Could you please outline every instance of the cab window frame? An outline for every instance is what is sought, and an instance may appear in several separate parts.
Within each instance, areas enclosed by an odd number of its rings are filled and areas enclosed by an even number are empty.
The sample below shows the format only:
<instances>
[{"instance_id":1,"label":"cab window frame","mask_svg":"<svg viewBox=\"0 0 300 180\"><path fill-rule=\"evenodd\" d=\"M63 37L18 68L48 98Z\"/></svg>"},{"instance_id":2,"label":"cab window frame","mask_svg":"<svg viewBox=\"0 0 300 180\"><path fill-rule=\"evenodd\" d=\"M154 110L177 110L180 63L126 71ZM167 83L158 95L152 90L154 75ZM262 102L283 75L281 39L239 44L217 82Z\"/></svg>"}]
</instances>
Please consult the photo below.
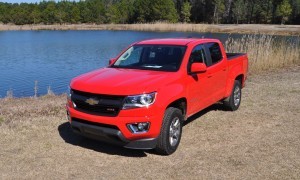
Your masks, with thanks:
<instances>
[{"instance_id":1,"label":"cab window frame","mask_svg":"<svg viewBox=\"0 0 300 180\"><path fill-rule=\"evenodd\" d=\"M189 56L188 64L187 68L187 72L190 73L191 69L191 67L192 63L195 63L193 62L191 62L191 57L194 51L195 51L198 47L200 51L203 50L202 53L203 53L202 56L202 62L198 62L200 63L203 63L207 65L208 59L209 57L207 55L207 51L204 45L205 44L198 44L194 46Z\"/></svg>"},{"instance_id":2,"label":"cab window frame","mask_svg":"<svg viewBox=\"0 0 300 180\"><path fill-rule=\"evenodd\" d=\"M208 63L206 64L208 68L209 67L215 65L219 63L224 59L221 48L220 44L217 42L210 42L208 43L204 43L204 47L205 47L208 58ZM218 49L220 53L220 57L217 61L213 61L211 50L210 51L211 44L216 44L218 47Z\"/></svg>"}]
</instances>

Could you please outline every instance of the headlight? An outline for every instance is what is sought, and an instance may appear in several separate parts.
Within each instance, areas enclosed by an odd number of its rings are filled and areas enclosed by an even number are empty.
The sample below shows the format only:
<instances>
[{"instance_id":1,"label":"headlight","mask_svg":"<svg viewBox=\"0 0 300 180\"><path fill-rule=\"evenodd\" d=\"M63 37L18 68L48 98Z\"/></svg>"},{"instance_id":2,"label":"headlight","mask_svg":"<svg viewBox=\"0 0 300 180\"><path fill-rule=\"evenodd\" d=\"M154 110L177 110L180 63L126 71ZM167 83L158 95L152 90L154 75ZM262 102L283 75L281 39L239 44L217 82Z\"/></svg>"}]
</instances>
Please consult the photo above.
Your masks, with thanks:
<instances>
[{"instance_id":1,"label":"headlight","mask_svg":"<svg viewBox=\"0 0 300 180\"><path fill-rule=\"evenodd\" d=\"M69 87L71 86L68 86L67 93L67 99L70 100L71 100L72 92L71 88Z\"/></svg>"},{"instance_id":2,"label":"headlight","mask_svg":"<svg viewBox=\"0 0 300 180\"><path fill-rule=\"evenodd\" d=\"M155 102L156 92L153 92L153 93L138 95L132 96L128 96L126 97L124 102L123 109L128 109L142 107L147 107L154 103Z\"/></svg>"}]
</instances>

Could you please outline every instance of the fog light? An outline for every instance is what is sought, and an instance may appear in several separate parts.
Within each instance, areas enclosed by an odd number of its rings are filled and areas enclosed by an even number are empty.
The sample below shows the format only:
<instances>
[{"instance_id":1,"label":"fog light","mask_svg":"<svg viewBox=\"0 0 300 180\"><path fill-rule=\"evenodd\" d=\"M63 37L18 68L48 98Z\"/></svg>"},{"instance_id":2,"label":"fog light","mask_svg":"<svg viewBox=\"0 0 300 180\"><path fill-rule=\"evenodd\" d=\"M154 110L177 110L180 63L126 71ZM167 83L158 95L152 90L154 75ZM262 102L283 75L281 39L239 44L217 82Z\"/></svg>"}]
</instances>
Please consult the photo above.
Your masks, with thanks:
<instances>
[{"instance_id":1,"label":"fog light","mask_svg":"<svg viewBox=\"0 0 300 180\"><path fill-rule=\"evenodd\" d=\"M150 126L150 123L148 122L140 122L142 123L138 123L128 124L127 126L129 130L133 133L144 133L148 131Z\"/></svg>"},{"instance_id":2,"label":"fog light","mask_svg":"<svg viewBox=\"0 0 300 180\"><path fill-rule=\"evenodd\" d=\"M147 130L148 128L148 123L138 123L138 130L143 131L143 130Z\"/></svg>"}]
</instances>

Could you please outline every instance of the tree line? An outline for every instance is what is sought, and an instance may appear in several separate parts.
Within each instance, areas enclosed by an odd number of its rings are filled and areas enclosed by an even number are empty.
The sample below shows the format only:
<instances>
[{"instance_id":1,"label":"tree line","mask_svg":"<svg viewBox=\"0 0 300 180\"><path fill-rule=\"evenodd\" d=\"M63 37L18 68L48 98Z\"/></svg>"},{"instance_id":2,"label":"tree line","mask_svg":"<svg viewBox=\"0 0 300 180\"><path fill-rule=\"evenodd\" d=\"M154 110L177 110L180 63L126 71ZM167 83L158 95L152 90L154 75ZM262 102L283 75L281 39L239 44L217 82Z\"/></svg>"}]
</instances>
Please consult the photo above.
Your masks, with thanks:
<instances>
[{"instance_id":1,"label":"tree line","mask_svg":"<svg viewBox=\"0 0 300 180\"><path fill-rule=\"evenodd\" d=\"M74 1L62 0L57 2L53 1L43 1L39 3L6 3L0 2L0 22L5 24L10 23L19 25L28 24L53 24L57 23L61 24L68 23L95 23L99 24L106 23L149 23L159 21L174 23L178 22L195 23L214 23L218 24L222 23L239 24L243 23L252 24L300 24L300 0L88 0Z\"/></svg>"}]
</instances>

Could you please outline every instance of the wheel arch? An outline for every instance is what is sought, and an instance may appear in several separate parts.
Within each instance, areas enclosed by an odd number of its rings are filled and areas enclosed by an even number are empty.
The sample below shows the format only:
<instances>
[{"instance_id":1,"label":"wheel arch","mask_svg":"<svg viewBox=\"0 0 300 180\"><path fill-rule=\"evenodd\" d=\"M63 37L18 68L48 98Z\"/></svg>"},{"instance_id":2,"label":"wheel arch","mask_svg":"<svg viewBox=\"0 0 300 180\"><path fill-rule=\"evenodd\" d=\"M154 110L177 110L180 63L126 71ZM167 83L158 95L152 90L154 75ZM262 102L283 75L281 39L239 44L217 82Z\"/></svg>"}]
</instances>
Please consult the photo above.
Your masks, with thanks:
<instances>
[{"instance_id":1,"label":"wheel arch","mask_svg":"<svg viewBox=\"0 0 300 180\"><path fill-rule=\"evenodd\" d=\"M245 78L244 74L240 73L240 74L235 75L237 76L230 77L229 75L229 78L227 82L225 96L226 97L230 96L231 93L233 89L232 90L235 80L241 81L240 82L243 88L244 86L245 81L244 76Z\"/></svg>"},{"instance_id":2,"label":"wheel arch","mask_svg":"<svg viewBox=\"0 0 300 180\"><path fill-rule=\"evenodd\" d=\"M243 88L244 84L244 74L241 74L239 75L234 79L239 81L240 81L240 82Z\"/></svg>"},{"instance_id":3,"label":"wheel arch","mask_svg":"<svg viewBox=\"0 0 300 180\"><path fill-rule=\"evenodd\" d=\"M186 118L187 106L187 99L185 97L181 97L183 98L180 98L170 103L166 108L166 109L170 107L179 108L177 109L181 110L183 117Z\"/></svg>"}]
</instances>

